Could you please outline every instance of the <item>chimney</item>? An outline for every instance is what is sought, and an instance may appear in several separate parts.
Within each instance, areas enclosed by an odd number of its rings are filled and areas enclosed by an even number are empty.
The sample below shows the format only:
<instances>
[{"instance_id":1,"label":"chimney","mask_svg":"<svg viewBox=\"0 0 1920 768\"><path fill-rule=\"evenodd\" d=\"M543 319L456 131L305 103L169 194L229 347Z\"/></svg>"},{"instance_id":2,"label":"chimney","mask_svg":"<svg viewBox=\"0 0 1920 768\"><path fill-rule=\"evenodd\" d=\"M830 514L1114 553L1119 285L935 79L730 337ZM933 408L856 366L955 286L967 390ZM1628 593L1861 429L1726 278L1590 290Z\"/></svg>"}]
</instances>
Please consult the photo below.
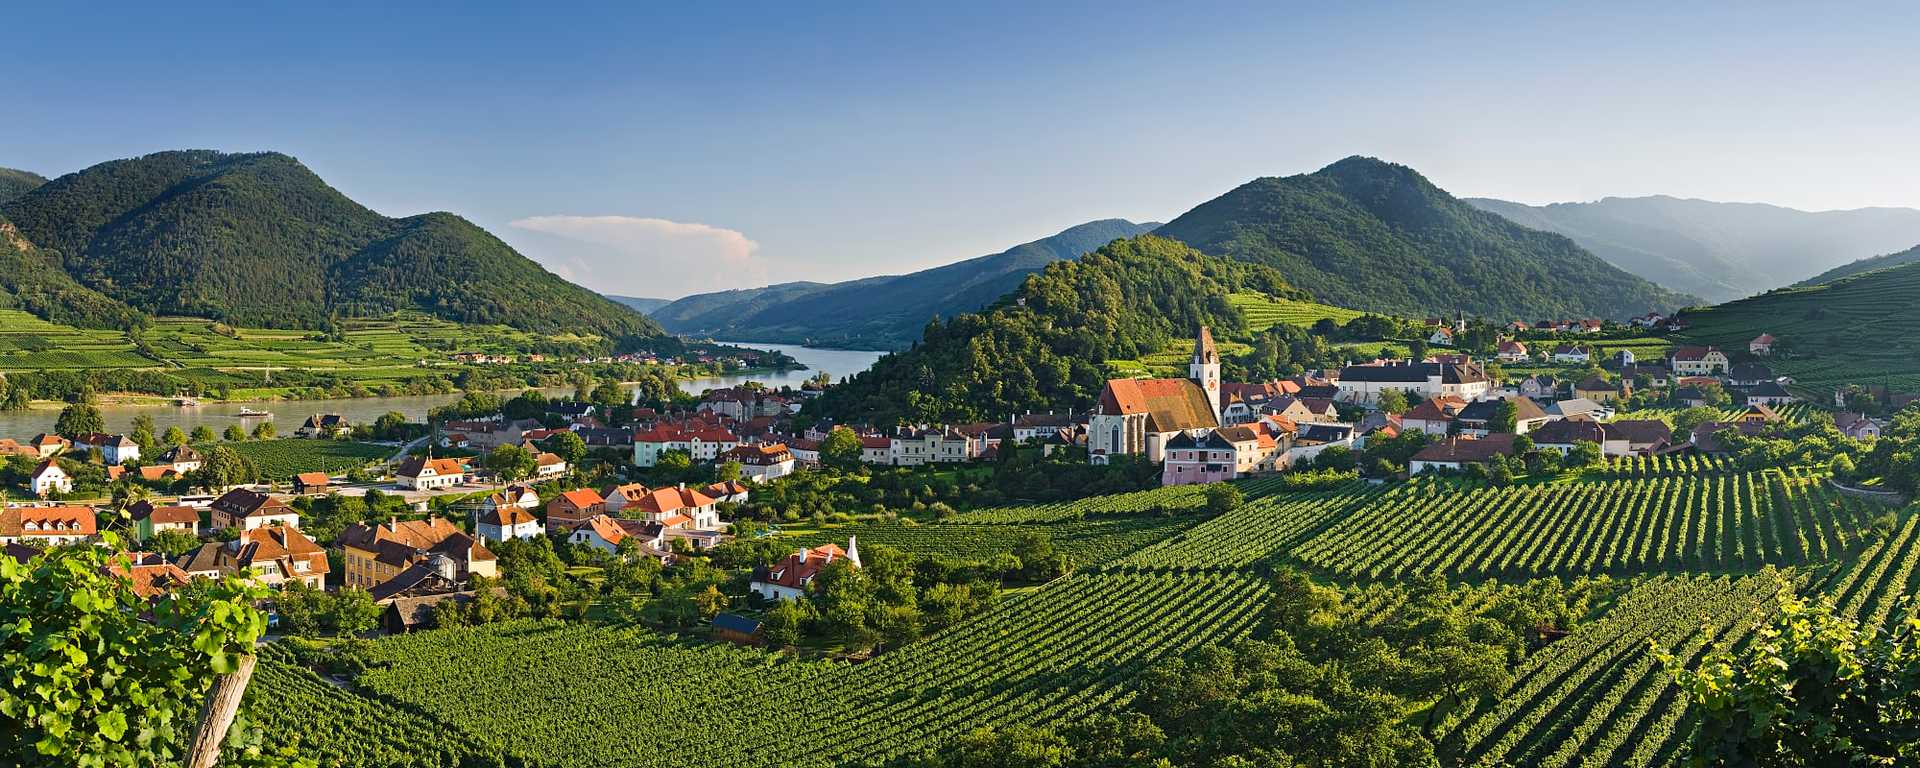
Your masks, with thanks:
<instances>
[{"instance_id":1,"label":"chimney","mask_svg":"<svg viewBox=\"0 0 1920 768\"><path fill-rule=\"evenodd\" d=\"M389 525L389 531L397 532L397 515L390 516Z\"/></svg>"}]
</instances>

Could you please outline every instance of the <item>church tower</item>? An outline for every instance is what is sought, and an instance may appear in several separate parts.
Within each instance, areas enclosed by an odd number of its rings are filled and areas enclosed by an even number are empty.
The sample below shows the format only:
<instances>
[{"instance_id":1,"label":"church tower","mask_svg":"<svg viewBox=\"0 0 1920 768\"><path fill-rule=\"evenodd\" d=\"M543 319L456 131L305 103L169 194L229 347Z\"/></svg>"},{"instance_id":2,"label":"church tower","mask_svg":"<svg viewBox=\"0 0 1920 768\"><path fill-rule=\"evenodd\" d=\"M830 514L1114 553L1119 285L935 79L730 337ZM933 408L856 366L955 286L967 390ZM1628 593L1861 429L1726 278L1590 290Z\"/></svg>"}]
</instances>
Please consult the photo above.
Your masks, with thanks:
<instances>
[{"instance_id":1,"label":"church tower","mask_svg":"<svg viewBox=\"0 0 1920 768\"><path fill-rule=\"evenodd\" d=\"M1218 354L1209 329L1205 326L1201 326L1198 331L1190 367L1190 378L1201 387L1208 400L1215 418L1219 419L1221 415L1221 369Z\"/></svg>"}]
</instances>

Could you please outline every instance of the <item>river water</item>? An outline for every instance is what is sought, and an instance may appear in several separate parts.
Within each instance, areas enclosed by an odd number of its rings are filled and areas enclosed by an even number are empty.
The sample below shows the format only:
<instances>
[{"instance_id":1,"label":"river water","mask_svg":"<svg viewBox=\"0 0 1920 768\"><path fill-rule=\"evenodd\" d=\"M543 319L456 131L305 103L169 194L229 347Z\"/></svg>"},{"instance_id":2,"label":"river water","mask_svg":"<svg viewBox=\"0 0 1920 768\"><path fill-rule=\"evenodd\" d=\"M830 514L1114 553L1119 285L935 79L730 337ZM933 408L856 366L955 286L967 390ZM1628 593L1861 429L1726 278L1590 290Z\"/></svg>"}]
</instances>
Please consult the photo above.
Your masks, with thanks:
<instances>
[{"instance_id":1,"label":"river water","mask_svg":"<svg viewBox=\"0 0 1920 768\"><path fill-rule=\"evenodd\" d=\"M398 411L414 421L424 420L428 410L459 400L461 393L431 395L240 403L206 403L195 408L166 405L108 405L101 408L109 432L126 432L137 415L150 415L159 431L178 425L184 432L205 424L217 433L238 422L249 428L262 418L240 418L242 408L269 412L280 434L288 435L312 414L344 414L352 424L368 424L387 412ZM798 360L806 369L681 380L680 389L696 396L708 389L733 386L749 381L759 381L771 387L798 386L822 370L838 379L867 369L883 352L823 349L794 345L738 343L742 346L781 351ZM22 411L0 411L0 437L23 441L37 434L52 431L59 412L53 408ZM551 395L571 395L571 387L546 390Z\"/></svg>"}]
</instances>

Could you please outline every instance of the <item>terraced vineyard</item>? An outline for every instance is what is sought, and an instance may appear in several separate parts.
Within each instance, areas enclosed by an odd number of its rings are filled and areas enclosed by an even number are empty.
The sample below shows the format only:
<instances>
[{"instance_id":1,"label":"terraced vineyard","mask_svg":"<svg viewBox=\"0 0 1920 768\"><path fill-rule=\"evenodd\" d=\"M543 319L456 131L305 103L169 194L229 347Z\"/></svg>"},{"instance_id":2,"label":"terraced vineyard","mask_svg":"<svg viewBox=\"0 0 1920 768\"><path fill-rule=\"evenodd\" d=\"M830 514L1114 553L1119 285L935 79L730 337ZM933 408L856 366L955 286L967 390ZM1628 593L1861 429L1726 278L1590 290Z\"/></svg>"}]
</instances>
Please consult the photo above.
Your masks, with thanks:
<instances>
[{"instance_id":1,"label":"terraced vineyard","mask_svg":"<svg viewBox=\"0 0 1920 768\"><path fill-rule=\"evenodd\" d=\"M681 642L642 631L524 622L390 638L374 645L375 668L358 678L366 695L324 696L298 671L279 670L263 676L247 692L256 709L273 710L274 733L330 765L417 765L363 754L364 735L396 715L404 728L410 711L433 712L446 730L425 736L430 754L471 747L486 755L527 755L547 766L783 766L900 758L987 723L1053 723L1120 706L1133 694L1127 683L1154 662L1205 644L1231 642L1254 627L1267 590L1260 578L1238 574L1179 575L1095 574L1068 577L925 641L863 663L776 661L763 653L714 644Z\"/></svg>"},{"instance_id":2,"label":"terraced vineyard","mask_svg":"<svg viewBox=\"0 0 1920 768\"><path fill-rule=\"evenodd\" d=\"M1250 330L1262 330L1281 324L1309 327L1323 319L1331 319L1338 323L1344 323L1354 318L1363 316L1366 312L1312 302L1269 297L1263 294L1242 292L1228 295L1228 300L1231 305L1240 310Z\"/></svg>"},{"instance_id":3,"label":"terraced vineyard","mask_svg":"<svg viewBox=\"0 0 1920 768\"><path fill-rule=\"evenodd\" d=\"M1796 389L1824 396L1839 384L1885 384L1901 391L1920 391L1920 324L1920 314L1889 309L1912 307L1920 294L1920 267L1909 264L1813 286L1785 288L1713 307L1685 312L1691 327L1682 334L1688 343L1709 343L1744 351L1749 340L1765 332L1780 338L1791 352L1768 362L1777 372L1797 378Z\"/></svg>"},{"instance_id":4,"label":"terraced vineyard","mask_svg":"<svg viewBox=\"0 0 1920 768\"><path fill-rule=\"evenodd\" d=\"M1824 560L1858 545L1863 529L1882 506L1828 490L1823 478L1803 470L1769 472L1611 480L1456 491L1444 481L1414 482L1386 492L1291 550L1291 556L1317 569L1355 579L1401 578L1431 573L1467 578L1519 578L1548 575L1627 574L1689 570L1746 570ZM1244 535L1259 539L1263 534L1257 529Z\"/></svg>"}]
</instances>

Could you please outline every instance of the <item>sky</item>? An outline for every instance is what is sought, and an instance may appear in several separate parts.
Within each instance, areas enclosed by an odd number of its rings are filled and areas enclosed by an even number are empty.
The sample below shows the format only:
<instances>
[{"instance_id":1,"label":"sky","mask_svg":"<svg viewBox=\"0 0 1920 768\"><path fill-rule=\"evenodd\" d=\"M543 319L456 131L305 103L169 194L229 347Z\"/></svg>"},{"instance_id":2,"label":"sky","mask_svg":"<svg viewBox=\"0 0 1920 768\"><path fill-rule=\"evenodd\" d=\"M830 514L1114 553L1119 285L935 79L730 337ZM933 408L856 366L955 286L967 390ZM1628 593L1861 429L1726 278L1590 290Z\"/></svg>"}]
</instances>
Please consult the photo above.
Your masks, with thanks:
<instances>
[{"instance_id":1,"label":"sky","mask_svg":"<svg viewBox=\"0 0 1920 768\"><path fill-rule=\"evenodd\" d=\"M998 251L1097 218L1165 221L1256 176L1303 174L1354 153L1411 165L1450 193L1539 203L1656 194L1824 209L1920 204L1920 70L1911 57L1920 4L1852 4L1844 10L1777 4L1608 3L1575 10L1544 4L1115 2L524 4L457 3L205 4L21 3L5 10L0 80L10 108L0 113L0 165L57 176L101 161L178 148L288 152L352 198L393 217L443 209L469 217L562 276L605 293L663 298L793 280L833 280L904 272Z\"/></svg>"}]
</instances>

